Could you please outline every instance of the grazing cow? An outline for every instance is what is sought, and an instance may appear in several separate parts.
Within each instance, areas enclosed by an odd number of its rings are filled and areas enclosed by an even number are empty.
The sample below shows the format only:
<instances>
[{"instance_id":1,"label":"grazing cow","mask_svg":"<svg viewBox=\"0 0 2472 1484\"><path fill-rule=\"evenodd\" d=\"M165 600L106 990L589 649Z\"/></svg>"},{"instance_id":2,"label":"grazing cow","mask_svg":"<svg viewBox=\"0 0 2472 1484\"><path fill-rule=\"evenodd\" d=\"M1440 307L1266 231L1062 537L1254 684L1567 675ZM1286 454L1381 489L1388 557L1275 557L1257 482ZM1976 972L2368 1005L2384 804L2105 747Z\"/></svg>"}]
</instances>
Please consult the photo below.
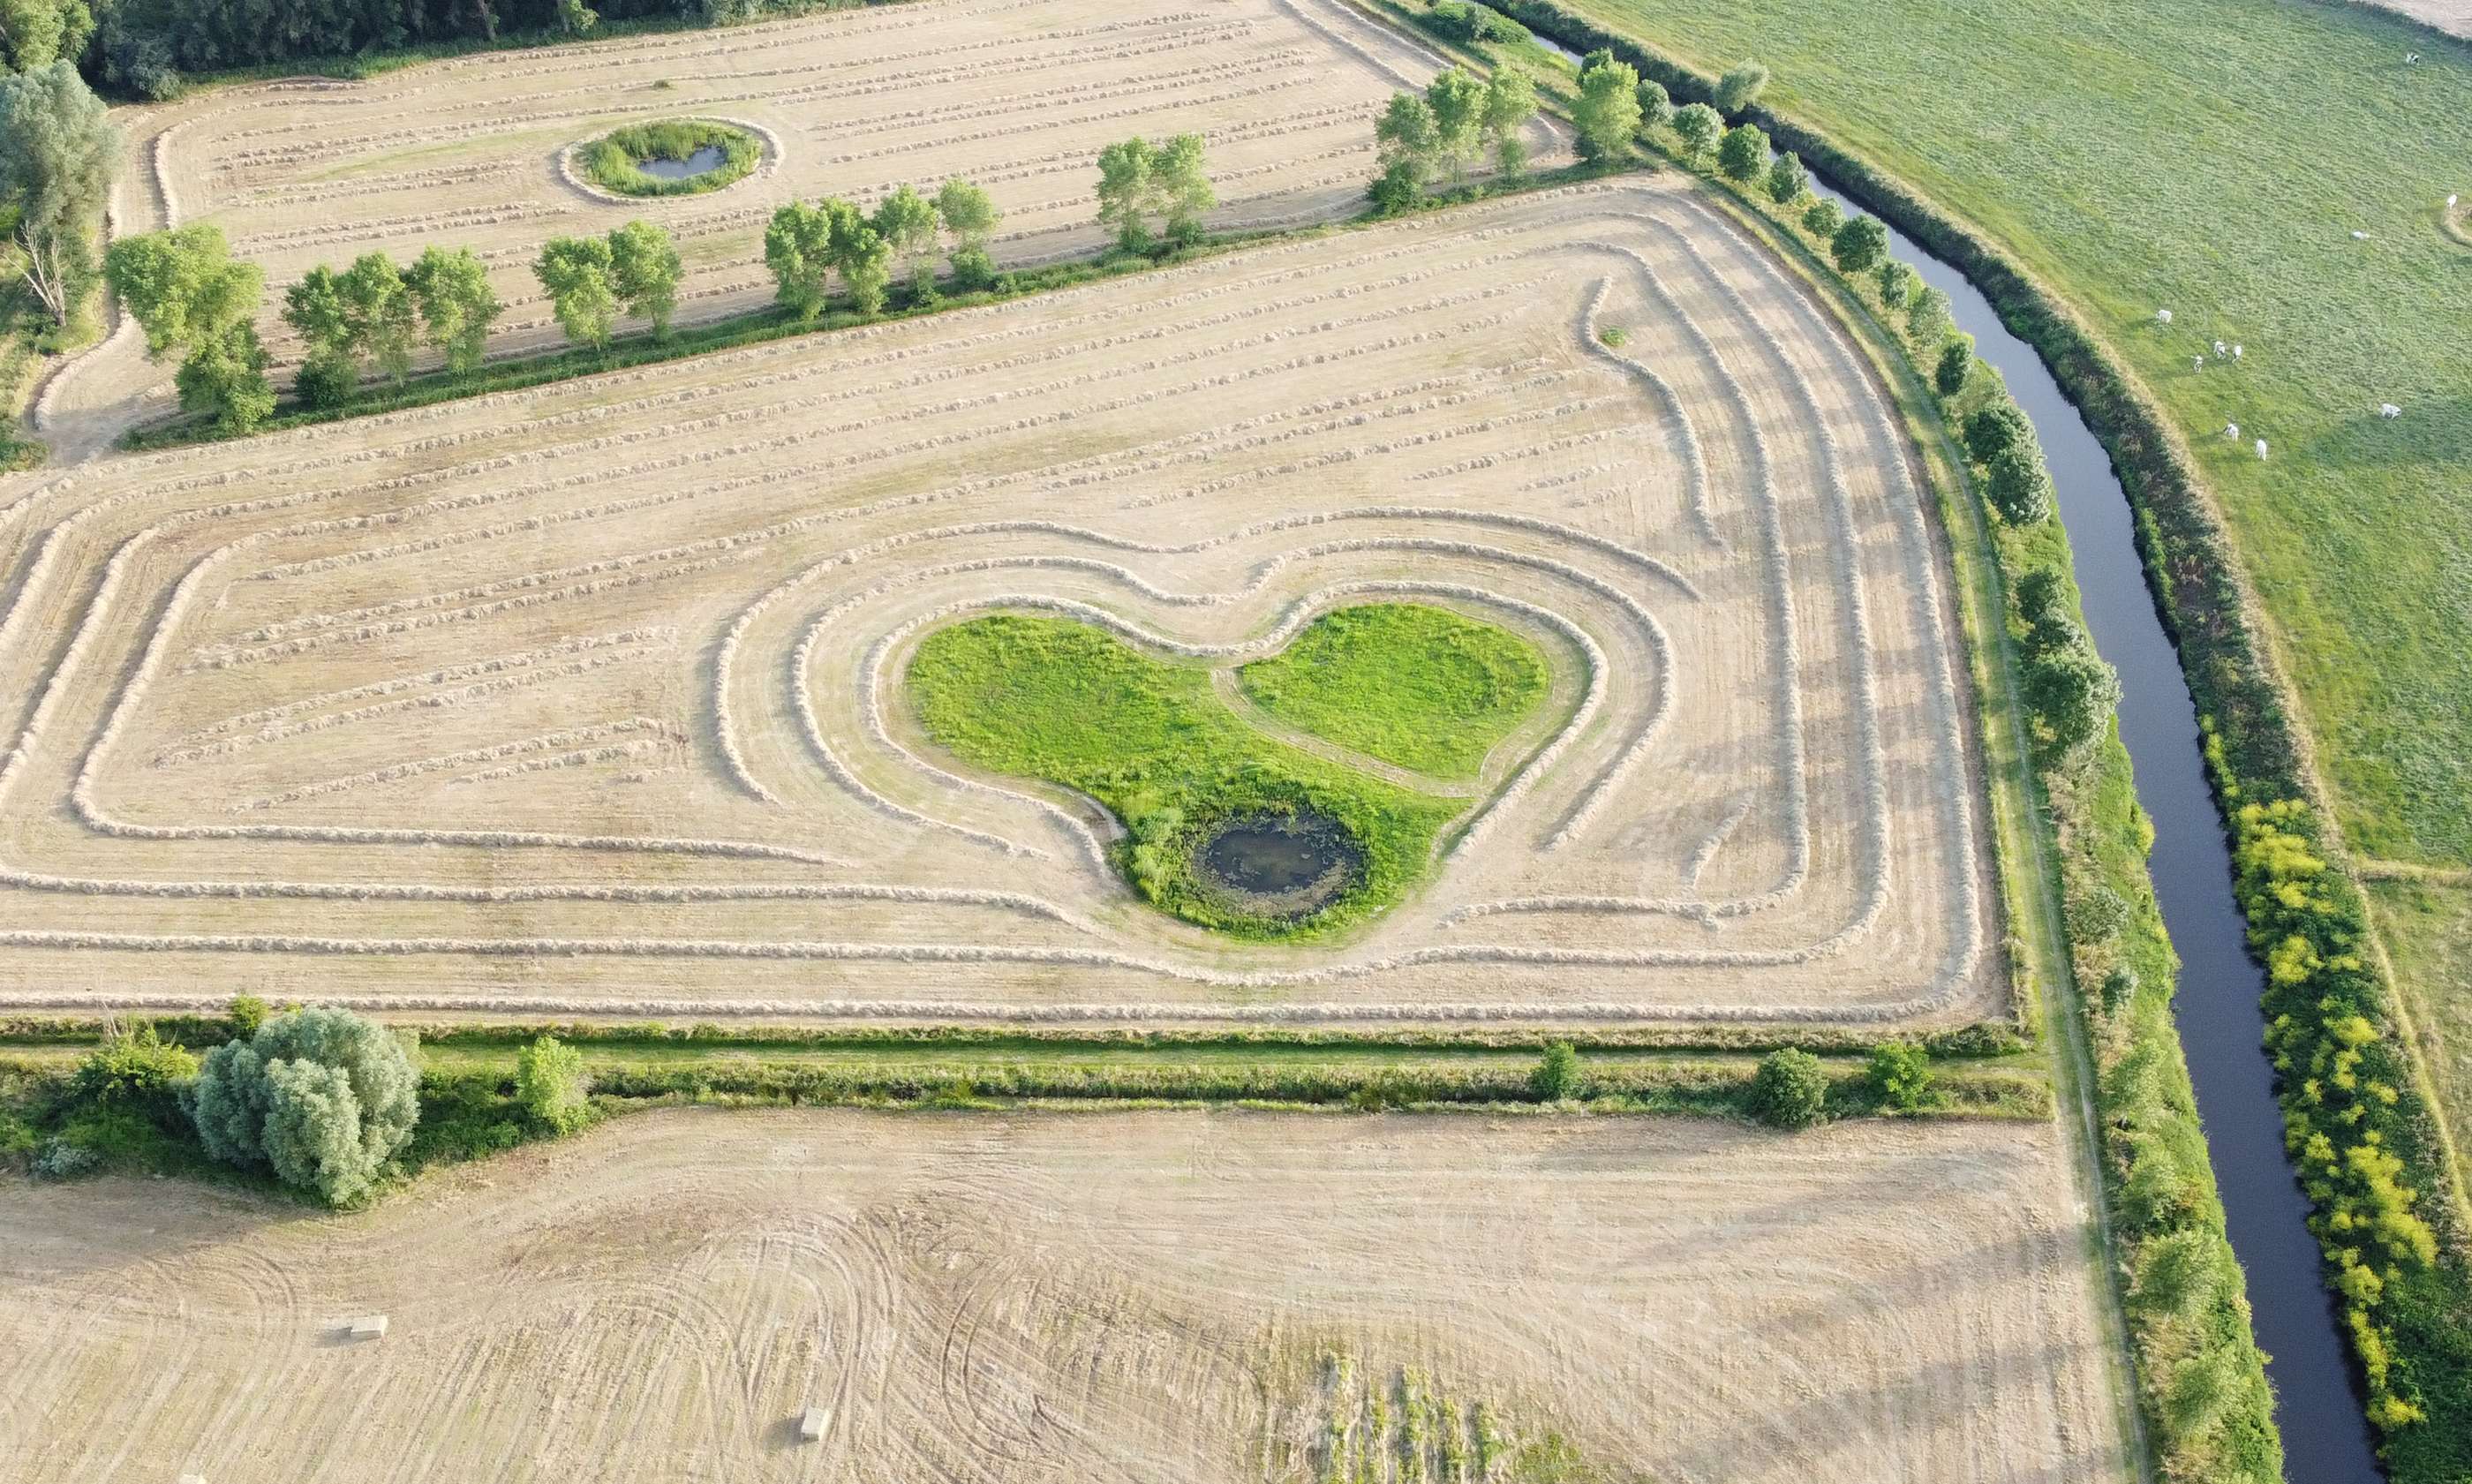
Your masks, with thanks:
<instances>
[{"instance_id":1,"label":"grazing cow","mask_svg":"<svg viewBox=\"0 0 2472 1484\"><path fill-rule=\"evenodd\" d=\"M2244 352L2244 346L2236 342L2231 348L2232 358L2237 361L2243 358Z\"/></svg>"},{"instance_id":2,"label":"grazing cow","mask_svg":"<svg viewBox=\"0 0 2472 1484\"><path fill-rule=\"evenodd\" d=\"M2227 423L2223 434L2227 439L2236 441L2240 436L2240 426L2236 423Z\"/></svg>"},{"instance_id":3,"label":"grazing cow","mask_svg":"<svg viewBox=\"0 0 2472 1484\"><path fill-rule=\"evenodd\" d=\"M2172 323L2174 318L2173 311L2167 308L2155 311L2155 318L2159 322L2167 325Z\"/></svg>"},{"instance_id":4,"label":"grazing cow","mask_svg":"<svg viewBox=\"0 0 2472 1484\"><path fill-rule=\"evenodd\" d=\"M2268 459L2269 450L2267 439L2260 438L2255 441L2254 447L2257 458L2262 461Z\"/></svg>"},{"instance_id":5,"label":"grazing cow","mask_svg":"<svg viewBox=\"0 0 2472 1484\"><path fill-rule=\"evenodd\" d=\"M2390 403L2383 403L2380 407L2380 414L2382 418L2392 419L2399 417L2401 412L2400 406Z\"/></svg>"}]
</instances>

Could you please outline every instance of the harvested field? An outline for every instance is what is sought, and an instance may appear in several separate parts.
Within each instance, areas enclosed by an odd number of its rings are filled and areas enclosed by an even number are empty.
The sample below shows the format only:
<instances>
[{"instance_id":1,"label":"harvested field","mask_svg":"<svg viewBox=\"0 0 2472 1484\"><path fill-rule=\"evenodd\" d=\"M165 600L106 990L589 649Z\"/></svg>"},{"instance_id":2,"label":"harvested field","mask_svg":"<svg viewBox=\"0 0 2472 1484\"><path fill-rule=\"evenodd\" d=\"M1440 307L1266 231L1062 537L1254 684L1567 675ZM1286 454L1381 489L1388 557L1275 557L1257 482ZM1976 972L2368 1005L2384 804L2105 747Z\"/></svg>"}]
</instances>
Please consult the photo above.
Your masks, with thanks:
<instances>
[{"instance_id":1,"label":"harvested field","mask_svg":"<svg viewBox=\"0 0 2472 1484\"><path fill-rule=\"evenodd\" d=\"M0 484L0 723L14 748L0 774L0 966L12 1003L211 1002L240 986L392 1009L1084 1019L1953 1021L2006 1011L1969 720L1934 537L1887 405L1837 327L1776 262L1682 185L1634 177L1259 249L1024 301ZM1484 780L1418 892L1353 936L1303 946L1238 946L1139 905L1103 856L1114 824L1082 800L966 770L918 735L898 677L925 628L995 608L1076 615L1159 651L1233 667L1273 652L1332 605L1401 597L1454 604L1532 636L1554 659L1557 731Z\"/></svg>"},{"instance_id":2,"label":"harvested field","mask_svg":"<svg viewBox=\"0 0 2472 1484\"><path fill-rule=\"evenodd\" d=\"M492 352L534 350L560 340L530 265L548 236L600 233L636 217L669 228L689 264L679 318L693 321L771 302L761 234L779 203L834 194L868 206L898 184L963 176L985 185L1006 218L991 249L1001 263L1023 266L1096 252L1095 157L1104 144L1129 136L1204 132L1220 202L1212 229L1286 225L1355 215L1373 168L1372 117L1393 88L1421 86L1444 64L1439 55L1339 0L1210 0L1137 12L1101 0L915 0L753 26L481 55L403 69L364 82L305 78L231 87L122 118L130 142L121 229L207 222L223 227L236 254L264 266L270 291L260 328L279 365L297 362L302 347L279 318L283 290L311 268L376 249L406 260L430 244L469 247L485 259L506 310ZM717 193L653 200L616 196L586 181L567 152L620 126L694 117L738 122L765 143L755 174ZM131 342L83 369L62 396L70 411L106 404L145 380ZM1542 123L1533 141L1543 159L1568 158Z\"/></svg>"},{"instance_id":3,"label":"harvested field","mask_svg":"<svg viewBox=\"0 0 2472 1484\"><path fill-rule=\"evenodd\" d=\"M126 1181L10 1189L0 1203L0 1350L49 1355L0 1394L0 1479L237 1477L255 1481L464 1479L1288 1480L1320 1479L1335 1421L1375 1463L1357 1477L1443 1477L1404 1468L1401 1409L1333 1403L1412 1380L1470 1429L1477 1405L1516 1446L1551 1435L1607 1476L1714 1484L2014 1479L2055 1484L2123 1477L2080 1215L2050 1127L1862 1124L1788 1139L1708 1122L1145 1115L977 1117L687 1113L643 1117L364 1214L327 1218L208 1190ZM388 1316L384 1339L348 1344L337 1327L371 1312ZM796 1420L812 1404L830 1414L820 1441L797 1443ZM1322 1357L1350 1359L1344 1391Z\"/></svg>"}]
</instances>

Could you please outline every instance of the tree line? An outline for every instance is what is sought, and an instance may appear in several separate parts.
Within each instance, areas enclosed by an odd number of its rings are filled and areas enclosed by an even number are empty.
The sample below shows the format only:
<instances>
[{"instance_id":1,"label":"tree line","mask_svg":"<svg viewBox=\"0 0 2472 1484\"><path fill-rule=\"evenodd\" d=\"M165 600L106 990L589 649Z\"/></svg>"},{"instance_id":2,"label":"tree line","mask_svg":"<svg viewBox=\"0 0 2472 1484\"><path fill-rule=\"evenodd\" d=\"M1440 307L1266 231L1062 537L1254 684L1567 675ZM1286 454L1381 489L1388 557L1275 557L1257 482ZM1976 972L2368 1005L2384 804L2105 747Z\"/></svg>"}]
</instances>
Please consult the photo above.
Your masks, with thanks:
<instances>
[{"instance_id":1,"label":"tree line","mask_svg":"<svg viewBox=\"0 0 2472 1484\"><path fill-rule=\"evenodd\" d=\"M0 0L0 73L27 72L67 60L98 84L158 100L178 94L188 74L285 61L467 43L491 43L511 35L587 34L604 20L724 25L768 14L856 7L862 0Z\"/></svg>"},{"instance_id":2,"label":"tree line","mask_svg":"<svg viewBox=\"0 0 2472 1484\"><path fill-rule=\"evenodd\" d=\"M370 373L400 384L424 345L455 375L477 372L503 309L480 258L469 249L430 247L409 265L372 251L339 269L320 264L286 290L281 317L306 346L294 389L303 407L323 411L347 406ZM1004 289L988 245L1003 216L983 187L956 177L929 196L904 183L868 211L846 200L791 201L776 209L764 233L764 255L780 305L804 323L820 318L836 282L853 312L868 318L884 312L898 272L912 308L933 307L942 283L964 294ZM116 241L103 258L102 276L145 334L150 359L178 359L176 385L182 410L227 436L252 432L273 412L277 399L255 321L265 296L262 269L233 258L220 227L197 224ZM572 346L605 352L622 318L643 318L656 339L668 336L686 271L683 258L666 228L636 219L601 237L558 237L543 244L532 266L557 323ZM1097 219L1120 251L1189 247L1201 237L1201 216L1215 203L1200 135L1181 135L1157 146L1134 137L1101 151ZM30 84L50 90L59 82L91 103L75 75L59 64ZM75 257L86 236L64 234L59 252ZM0 121L8 118L9 85L0 83Z\"/></svg>"}]
</instances>

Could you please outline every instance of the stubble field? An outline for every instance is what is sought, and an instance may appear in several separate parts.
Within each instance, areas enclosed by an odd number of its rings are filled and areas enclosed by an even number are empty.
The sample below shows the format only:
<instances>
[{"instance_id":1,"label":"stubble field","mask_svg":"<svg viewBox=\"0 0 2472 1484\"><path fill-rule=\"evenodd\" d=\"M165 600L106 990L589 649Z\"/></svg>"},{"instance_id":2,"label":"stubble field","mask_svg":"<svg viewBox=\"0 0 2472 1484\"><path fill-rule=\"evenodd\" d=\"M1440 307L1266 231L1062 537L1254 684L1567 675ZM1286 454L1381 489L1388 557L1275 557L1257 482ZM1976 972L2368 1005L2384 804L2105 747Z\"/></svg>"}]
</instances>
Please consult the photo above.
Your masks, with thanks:
<instances>
[{"instance_id":1,"label":"stubble field","mask_svg":"<svg viewBox=\"0 0 2472 1484\"><path fill-rule=\"evenodd\" d=\"M2062 1484L2120 1474L2092 1290L2054 1131L2027 1126L1851 1125L1792 1140L1711 1123L1501 1121L1151 1114L1076 1119L685 1113L643 1118L359 1216L311 1217L243 1196L123 1181L28 1190L0 1205L0 1345L56 1357L0 1400L0 1480L203 1475L290 1481L480 1478L954 1480L1448 1479L1454 1446L1476 1479L1642 1478L1713 1484L2002 1478ZM383 1341L347 1344L335 1327L371 1310L390 1317ZM820 1442L796 1442L794 1420L811 1404L831 1414ZM1584 1472L1525 1472L1528 1449L1557 1450ZM1422 1447L1404 1441L1418 1399Z\"/></svg>"},{"instance_id":2,"label":"stubble field","mask_svg":"<svg viewBox=\"0 0 2472 1484\"><path fill-rule=\"evenodd\" d=\"M483 258L507 311L491 342L496 356L549 347L560 337L529 267L547 237L599 234L638 217L669 229L687 260L680 320L738 313L772 301L761 239L771 213L784 201L838 195L868 207L903 181L928 191L952 175L978 181L1006 216L990 249L1008 267L1089 255L1102 246L1090 197L1099 149L1127 136L1203 132L1220 206L1207 220L1212 230L1283 226L1353 216L1373 168L1372 115L1393 88L1419 88L1443 63L1438 54L1339 0L1210 0L1137 12L1091 0L915 0L904 4L745 27L482 55L404 69L361 82L303 77L210 90L188 102L120 113L129 152L115 215L121 231L211 223L268 275L260 329L280 368L298 361L300 342L279 319L283 291L310 269L378 250L406 261L430 245L470 247ZM764 144L753 175L714 193L649 199L612 196L582 177L568 151L622 126L690 117L737 122ZM165 407L169 377L147 372L131 335L62 383L45 410L71 439L81 417L125 420ZM1532 130L1540 157L1557 157L1555 126Z\"/></svg>"},{"instance_id":3,"label":"stubble field","mask_svg":"<svg viewBox=\"0 0 2472 1484\"><path fill-rule=\"evenodd\" d=\"M47 1005L204 1002L248 983L381 1008L1103 1019L1786 1020L1920 1024L2005 1011L1973 747L1935 540L1885 403L1836 326L1773 260L1681 186L1633 178L1276 247L1017 304L795 342L391 416L106 463L0 487L0 674L14 748L0 778L10 998ZM936 624L1001 608L1083 618L1154 653L1220 667L1261 657L1334 604L1402 598L1446 603L1530 635L1555 659L1554 729L1489 768L1410 899L1353 936L1305 947L1241 948L1138 904L1105 857L1114 823L1082 799L966 768L919 735L899 682L904 656Z\"/></svg>"}]
</instances>

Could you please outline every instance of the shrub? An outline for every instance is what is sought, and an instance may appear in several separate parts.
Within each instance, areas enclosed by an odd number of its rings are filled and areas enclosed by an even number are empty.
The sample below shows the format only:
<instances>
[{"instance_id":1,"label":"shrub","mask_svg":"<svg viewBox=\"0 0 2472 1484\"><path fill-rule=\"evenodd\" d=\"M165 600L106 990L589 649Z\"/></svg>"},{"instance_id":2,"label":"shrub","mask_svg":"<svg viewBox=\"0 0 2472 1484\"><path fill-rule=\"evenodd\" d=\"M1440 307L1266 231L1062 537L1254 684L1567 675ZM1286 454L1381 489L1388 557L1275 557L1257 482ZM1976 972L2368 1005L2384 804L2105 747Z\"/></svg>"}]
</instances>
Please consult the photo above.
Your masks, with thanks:
<instances>
[{"instance_id":1,"label":"shrub","mask_svg":"<svg viewBox=\"0 0 2472 1484\"><path fill-rule=\"evenodd\" d=\"M1758 1065L1749 1095L1749 1108L1754 1117L1773 1127L1801 1130L1817 1124L1824 1118L1828 1080L1819 1058L1807 1051L1789 1048L1770 1052Z\"/></svg>"},{"instance_id":2,"label":"shrub","mask_svg":"<svg viewBox=\"0 0 2472 1484\"><path fill-rule=\"evenodd\" d=\"M1888 246L1886 227L1876 219L1866 216L1846 221L1832 234L1830 241L1832 256L1841 271L1849 275L1869 271L1885 255Z\"/></svg>"},{"instance_id":3,"label":"shrub","mask_svg":"<svg viewBox=\"0 0 2472 1484\"><path fill-rule=\"evenodd\" d=\"M1770 166L1766 181L1766 188L1772 200L1781 205L1790 204L1803 194L1808 187L1808 174L1797 154L1789 151L1776 156Z\"/></svg>"},{"instance_id":4,"label":"shrub","mask_svg":"<svg viewBox=\"0 0 2472 1484\"><path fill-rule=\"evenodd\" d=\"M1941 348L1934 372L1934 386L1940 395L1947 398L1955 398L1962 392L1972 374L1975 357L1970 338L1950 339Z\"/></svg>"},{"instance_id":5,"label":"shrub","mask_svg":"<svg viewBox=\"0 0 2472 1484\"><path fill-rule=\"evenodd\" d=\"M1540 1102L1556 1102L1581 1095L1582 1084L1581 1064L1575 1048L1569 1042L1548 1045L1529 1082L1530 1090Z\"/></svg>"},{"instance_id":6,"label":"shrub","mask_svg":"<svg viewBox=\"0 0 2472 1484\"><path fill-rule=\"evenodd\" d=\"M1987 460L1985 492L1988 502L2007 523L2014 528L2039 523L2051 513L2052 486L2045 464L2036 447L2013 442Z\"/></svg>"},{"instance_id":7,"label":"shrub","mask_svg":"<svg viewBox=\"0 0 2472 1484\"><path fill-rule=\"evenodd\" d=\"M167 1125L178 1119L179 1089L199 1072L199 1059L183 1047L162 1042L152 1025L141 1025L133 1030L112 1035L81 1062L71 1080L72 1091L79 1099L100 1107L129 1109Z\"/></svg>"},{"instance_id":8,"label":"shrub","mask_svg":"<svg viewBox=\"0 0 2472 1484\"><path fill-rule=\"evenodd\" d=\"M1746 60L1725 72L1718 82L1715 99L1718 107L1727 114L1736 114L1755 101L1770 81L1769 69L1755 61Z\"/></svg>"},{"instance_id":9,"label":"shrub","mask_svg":"<svg viewBox=\"0 0 2472 1484\"><path fill-rule=\"evenodd\" d=\"M253 1036L264 1024L270 1013L270 1007L265 1000L253 995L235 996L228 1006L227 1017L235 1036L244 1039Z\"/></svg>"},{"instance_id":10,"label":"shrub","mask_svg":"<svg viewBox=\"0 0 2472 1484\"><path fill-rule=\"evenodd\" d=\"M182 1099L209 1156L242 1167L270 1168L278 1180L340 1205L365 1190L387 1162L408 1142L419 1114L416 1073L405 1046L383 1028L348 1010L320 1008L293 1012L268 1022L250 1039L212 1048Z\"/></svg>"},{"instance_id":11,"label":"shrub","mask_svg":"<svg viewBox=\"0 0 2472 1484\"><path fill-rule=\"evenodd\" d=\"M1913 299L1908 313L1908 332L1914 343L1926 347L1942 343L1956 333L1952 301L1945 292L1936 287L1925 287Z\"/></svg>"},{"instance_id":12,"label":"shrub","mask_svg":"<svg viewBox=\"0 0 2472 1484\"><path fill-rule=\"evenodd\" d=\"M1747 184L1765 174L1769 161L1770 144L1767 134L1756 126L1745 124L1723 133L1719 151L1719 167L1727 177Z\"/></svg>"},{"instance_id":13,"label":"shrub","mask_svg":"<svg viewBox=\"0 0 2472 1484\"><path fill-rule=\"evenodd\" d=\"M57 1181L73 1179L97 1171L104 1163L101 1154L59 1138L53 1138L44 1143L30 1165L30 1172L37 1179Z\"/></svg>"},{"instance_id":14,"label":"shrub","mask_svg":"<svg viewBox=\"0 0 2472 1484\"><path fill-rule=\"evenodd\" d=\"M296 374L294 390L301 404L312 409L330 410L346 405L358 388L359 376L350 360L324 355L312 355L304 361Z\"/></svg>"},{"instance_id":15,"label":"shrub","mask_svg":"<svg viewBox=\"0 0 2472 1484\"><path fill-rule=\"evenodd\" d=\"M1842 210L1835 201L1822 198L1814 200L1803 214L1801 220L1804 229L1814 236L1824 240L1833 238L1843 219Z\"/></svg>"},{"instance_id":16,"label":"shrub","mask_svg":"<svg viewBox=\"0 0 2472 1484\"><path fill-rule=\"evenodd\" d=\"M580 1051L544 1033L518 1052L516 1080L517 1094L529 1116L539 1124L559 1134L570 1133L589 1120L588 1080Z\"/></svg>"},{"instance_id":17,"label":"shrub","mask_svg":"<svg viewBox=\"0 0 2472 1484\"><path fill-rule=\"evenodd\" d=\"M1935 1077L1928 1053L1918 1044L1894 1040L1882 1043L1871 1054L1866 1071L1866 1084L1883 1105L1907 1112L1930 1105Z\"/></svg>"},{"instance_id":18,"label":"shrub","mask_svg":"<svg viewBox=\"0 0 2472 1484\"><path fill-rule=\"evenodd\" d=\"M2207 1307L2221 1288L2225 1273L2220 1239L2197 1229L2183 1229L2155 1237L2143 1244L2138 1257L2132 1293L2135 1303L2150 1309L2185 1316Z\"/></svg>"}]
</instances>

